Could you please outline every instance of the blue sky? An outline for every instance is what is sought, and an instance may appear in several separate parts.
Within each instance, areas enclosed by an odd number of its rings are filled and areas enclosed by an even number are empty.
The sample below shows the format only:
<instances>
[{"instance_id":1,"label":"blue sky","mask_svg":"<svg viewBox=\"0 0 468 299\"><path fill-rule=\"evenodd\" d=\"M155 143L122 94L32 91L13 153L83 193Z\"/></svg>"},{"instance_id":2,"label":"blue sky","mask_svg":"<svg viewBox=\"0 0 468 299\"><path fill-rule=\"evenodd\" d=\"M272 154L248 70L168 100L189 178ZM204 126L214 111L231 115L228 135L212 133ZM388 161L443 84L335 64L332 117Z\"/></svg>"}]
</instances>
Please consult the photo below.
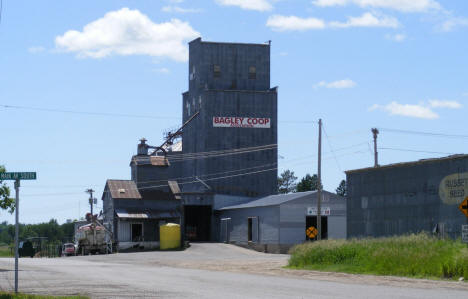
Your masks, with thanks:
<instances>
[{"instance_id":1,"label":"blue sky","mask_svg":"<svg viewBox=\"0 0 468 299\"><path fill-rule=\"evenodd\" d=\"M188 89L187 42L199 36L204 40L263 43L271 39L271 86L279 86L279 171L289 168L300 177L317 170L317 120L322 117L325 129L323 149L323 180L325 189L335 191L346 170L372 166L371 127L461 135L466 134L468 94L468 3L464 1L400 0L330 0L302 1L287 0L123 1L23 1L3 0L0 28L0 113L3 137L0 142L0 162L10 171L37 171L38 181L24 181L21 190L21 222L34 223L56 218L61 222L84 215L87 204L86 188L93 187L100 198L106 179L130 179L129 163L139 138L146 137L151 145L161 143L163 129L179 125L182 106L180 94ZM400 133L382 129L379 138L380 165L467 152L468 139ZM47 111L46 109L89 112L98 114L81 114ZM14 221L14 217L0 210L0 220Z\"/></svg>"}]
</instances>

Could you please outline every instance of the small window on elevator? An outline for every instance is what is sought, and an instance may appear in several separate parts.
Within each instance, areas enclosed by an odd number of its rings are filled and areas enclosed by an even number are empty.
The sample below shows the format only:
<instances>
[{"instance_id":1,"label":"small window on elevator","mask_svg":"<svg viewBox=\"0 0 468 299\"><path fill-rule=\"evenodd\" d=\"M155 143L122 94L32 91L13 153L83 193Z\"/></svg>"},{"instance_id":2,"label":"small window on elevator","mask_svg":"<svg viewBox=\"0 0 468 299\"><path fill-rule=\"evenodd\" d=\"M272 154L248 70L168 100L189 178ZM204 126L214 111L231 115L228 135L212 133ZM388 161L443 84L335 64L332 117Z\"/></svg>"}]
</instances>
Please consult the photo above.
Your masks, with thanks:
<instances>
[{"instance_id":1,"label":"small window on elevator","mask_svg":"<svg viewBox=\"0 0 468 299\"><path fill-rule=\"evenodd\" d=\"M220 66L215 64L214 66L213 64L213 76L216 78L220 78L221 76L221 70Z\"/></svg>"},{"instance_id":2,"label":"small window on elevator","mask_svg":"<svg viewBox=\"0 0 468 299\"><path fill-rule=\"evenodd\" d=\"M250 66L249 69L249 79L256 79L256 67L254 66Z\"/></svg>"}]
</instances>

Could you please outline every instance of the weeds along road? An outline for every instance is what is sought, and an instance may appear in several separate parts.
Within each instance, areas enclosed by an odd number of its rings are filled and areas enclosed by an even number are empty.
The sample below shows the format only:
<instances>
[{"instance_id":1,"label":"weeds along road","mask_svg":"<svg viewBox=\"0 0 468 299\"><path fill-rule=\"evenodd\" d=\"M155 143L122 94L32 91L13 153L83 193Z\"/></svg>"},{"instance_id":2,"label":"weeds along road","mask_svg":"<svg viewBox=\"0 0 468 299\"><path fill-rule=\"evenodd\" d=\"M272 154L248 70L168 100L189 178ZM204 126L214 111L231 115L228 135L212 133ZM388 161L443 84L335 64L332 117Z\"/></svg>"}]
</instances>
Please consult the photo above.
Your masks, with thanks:
<instances>
[{"instance_id":1,"label":"weeds along road","mask_svg":"<svg viewBox=\"0 0 468 299\"><path fill-rule=\"evenodd\" d=\"M468 283L439 281L419 280L402 278L326 273L283 269L289 256L258 253L231 245L206 243L193 245L184 252L150 252L47 259L36 259L24 258L20 259L19 287L21 292L42 294L63 295L81 294L96 298L377 298L381 299L388 298L468 298ZM0 290L11 291L14 287L14 259L1 258L0 263Z\"/></svg>"}]
</instances>

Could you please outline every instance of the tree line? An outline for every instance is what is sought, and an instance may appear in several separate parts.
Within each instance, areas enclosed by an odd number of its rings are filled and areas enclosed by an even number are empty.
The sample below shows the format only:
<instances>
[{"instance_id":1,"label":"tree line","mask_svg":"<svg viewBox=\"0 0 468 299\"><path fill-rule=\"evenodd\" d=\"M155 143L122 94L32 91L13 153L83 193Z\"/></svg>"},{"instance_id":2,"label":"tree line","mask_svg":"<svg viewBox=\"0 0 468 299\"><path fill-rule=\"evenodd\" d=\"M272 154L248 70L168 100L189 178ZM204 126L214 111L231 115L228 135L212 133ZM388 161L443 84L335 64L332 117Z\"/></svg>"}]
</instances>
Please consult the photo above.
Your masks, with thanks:
<instances>
[{"instance_id":1,"label":"tree line","mask_svg":"<svg viewBox=\"0 0 468 299\"><path fill-rule=\"evenodd\" d=\"M72 242L74 235L74 223L72 222L59 225L56 219L51 219L49 222L36 224L20 224L19 229L19 240L25 240L32 237L46 237L48 242L56 243L60 242ZM9 224L5 221L0 224L0 244L11 244L14 242L15 230L15 224Z\"/></svg>"},{"instance_id":2,"label":"tree line","mask_svg":"<svg viewBox=\"0 0 468 299\"><path fill-rule=\"evenodd\" d=\"M318 178L317 174L312 175L307 174L297 183L297 178L292 170L287 169L281 173L277 180L278 182L278 193L283 194L291 193L296 192L313 191L318 189ZM345 197L347 192L346 185L346 181L342 180L339 185L336 189L336 194L340 195Z\"/></svg>"}]
</instances>

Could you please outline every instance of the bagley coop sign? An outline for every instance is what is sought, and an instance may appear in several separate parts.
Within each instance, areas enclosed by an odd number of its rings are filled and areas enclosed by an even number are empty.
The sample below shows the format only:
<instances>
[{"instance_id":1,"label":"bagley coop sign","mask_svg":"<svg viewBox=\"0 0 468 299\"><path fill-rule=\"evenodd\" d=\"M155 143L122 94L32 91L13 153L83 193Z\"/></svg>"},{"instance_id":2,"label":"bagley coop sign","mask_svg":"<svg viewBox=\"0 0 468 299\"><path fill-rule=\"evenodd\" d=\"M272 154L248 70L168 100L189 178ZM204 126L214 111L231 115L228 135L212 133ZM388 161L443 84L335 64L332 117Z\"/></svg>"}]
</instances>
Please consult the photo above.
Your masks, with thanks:
<instances>
[{"instance_id":1,"label":"bagley coop sign","mask_svg":"<svg viewBox=\"0 0 468 299\"><path fill-rule=\"evenodd\" d=\"M213 127L227 127L250 128L270 128L270 122L271 124L270 118L248 117L213 117Z\"/></svg>"}]
</instances>

